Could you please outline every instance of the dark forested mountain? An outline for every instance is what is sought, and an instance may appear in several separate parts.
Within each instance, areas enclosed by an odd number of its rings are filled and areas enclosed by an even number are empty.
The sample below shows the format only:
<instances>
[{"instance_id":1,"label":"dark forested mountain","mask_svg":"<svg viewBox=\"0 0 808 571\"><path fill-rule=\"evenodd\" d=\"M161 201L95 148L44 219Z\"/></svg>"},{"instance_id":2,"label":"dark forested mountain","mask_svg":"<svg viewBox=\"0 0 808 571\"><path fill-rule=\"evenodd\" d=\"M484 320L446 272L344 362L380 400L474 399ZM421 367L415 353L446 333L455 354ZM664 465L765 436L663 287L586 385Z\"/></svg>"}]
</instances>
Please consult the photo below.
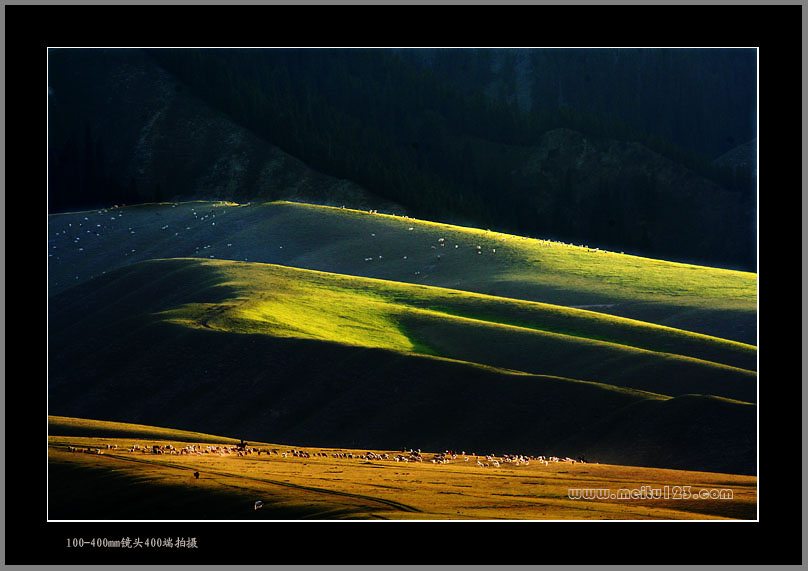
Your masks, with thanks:
<instances>
[{"instance_id":1,"label":"dark forested mountain","mask_svg":"<svg viewBox=\"0 0 808 571\"><path fill-rule=\"evenodd\" d=\"M638 133L667 141L706 159L712 159L756 137L756 102L757 54L751 49L624 49L545 49L461 50L445 49L399 50L403 58L436 74L469 91L483 90L494 99L515 104L523 111L545 112L566 107L578 114L588 114L592 123L619 120Z\"/></svg>"},{"instance_id":2,"label":"dark forested mountain","mask_svg":"<svg viewBox=\"0 0 808 571\"><path fill-rule=\"evenodd\" d=\"M601 246L658 257L748 269L755 269L755 164L713 160L755 137L755 50L605 50L164 49L158 50L59 50L50 54L50 208L69 208L79 203L128 202L204 195L237 200L288 198L292 196L331 203L361 196L364 203L399 204L416 216Z\"/></svg>"}]
</instances>

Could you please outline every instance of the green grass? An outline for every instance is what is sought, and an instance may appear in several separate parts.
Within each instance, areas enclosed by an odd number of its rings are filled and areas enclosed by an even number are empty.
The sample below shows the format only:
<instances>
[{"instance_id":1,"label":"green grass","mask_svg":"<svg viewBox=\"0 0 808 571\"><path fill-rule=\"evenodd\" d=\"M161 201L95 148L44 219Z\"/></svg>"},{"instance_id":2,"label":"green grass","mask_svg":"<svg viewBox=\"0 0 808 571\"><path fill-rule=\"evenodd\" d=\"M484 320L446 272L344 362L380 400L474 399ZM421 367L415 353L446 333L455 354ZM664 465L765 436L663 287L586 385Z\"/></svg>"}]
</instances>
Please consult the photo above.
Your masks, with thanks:
<instances>
[{"instance_id":1,"label":"green grass","mask_svg":"<svg viewBox=\"0 0 808 571\"><path fill-rule=\"evenodd\" d=\"M120 208L113 211L54 215L49 218L50 257L50 292L57 292L124 265L153 258L197 257L268 263L406 283L414 283L522 300L543 302L561 306L597 306L597 311L752 344L756 343L757 280L756 274L656 260L609 252L590 253L587 248L501 234L484 230L338 208L281 202L245 206L222 203L189 202Z\"/></svg>"},{"instance_id":2,"label":"green grass","mask_svg":"<svg viewBox=\"0 0 808 571\"><path fill-rule=\"evenodd\" d=\"M219 287L233 292L230 299L185 304L153 314L160 319L185 326L239 333L313 339L353 345L432 355L531 373L553 375L623 386L669 395L699 392L754 402L756 380L754 372L743 367L755 368L755 348L744 344L586 311L436 288L262 264L211 260L153 261L142 268L145 273L165 274L178 264L195 265L219 276Z\"/></svg>"},{"instance_id":3,"label":"green grass","mask_svg":"<svg viewBox=\"0 0 808 571\"><path fill-rule=\"evenodd\" d=\"M746 442L753 433L757 351L747 340L756 338L756 275L633 257L394 216L290 203L242 206L200 202L152 205L50 217L50 242L62 256L48 264L52 290L49 300L49 413L99 418L272 440L359 446L400 445L402 440L430 445L518 446L535 450L567 441L584 451L602 435L612 435L601 446L614 459L639 430L652 445L642 456L655 465L696 468L729 466L748 474L755 467ZM85 223L104 232L92 238L80 236L85 251L78 252L68 229ZM722 427L676 421L697 411ZM671 457L664 448L682 440L700 443Z\"/></svg>"}]
</instances>

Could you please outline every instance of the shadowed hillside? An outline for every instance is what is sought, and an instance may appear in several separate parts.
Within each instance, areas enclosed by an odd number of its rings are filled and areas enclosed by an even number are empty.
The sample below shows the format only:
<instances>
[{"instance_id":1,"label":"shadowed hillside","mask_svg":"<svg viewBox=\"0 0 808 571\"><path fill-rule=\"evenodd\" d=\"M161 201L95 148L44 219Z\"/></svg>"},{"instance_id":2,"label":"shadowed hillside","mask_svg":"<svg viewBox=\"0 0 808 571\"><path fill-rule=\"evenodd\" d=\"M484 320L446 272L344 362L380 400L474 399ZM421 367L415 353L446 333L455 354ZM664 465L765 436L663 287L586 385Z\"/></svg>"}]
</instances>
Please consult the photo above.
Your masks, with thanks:
<instances>
[{"instance_id":1,"label":"shadowed hillside","mask_svg":"<svg viewBox=\"0 0 808 571\"><path fill-rule=\"evenodd\" d=\"M698 395L687 395L664 401L645 400L620 410L617 414L597 421L585 439L575 434L559 446L577 450L587 457L591 454L620 457L622 462L631 465L643 465L652 458L661 465L680 465L684 457L695 465L721 465L730 473L755 474L755 458L757 450L756 410L754 406L712 396ZM663 445L659 440L659 433L667 434Z\"/></svg>"},{"instance_id":2,"label":"shadowed hillside","mask_svg":"<svg viewBox=\"0 0 808 571\"><path fill-rule=\"evenodd\" d=\"M727 465L749 474L752 467L746 444L755 424L738 411L755 410L751 404L708 398L702 411L730 431L725 449L738 451L716 461L709 453L717 443L705 434L689 451L676 458L656 459L673 443L701 432L700 425L671 426L664 415L649 415L644 427L652 446L623 451L607 438L602 446L591 443L603 435L632 433L620 420L624 408L646 400L669 402L670 394L746 390L747 400L754 400L755 377L753 372L644 351L584 338L563 335L569 356L555 355L553 336L527 330L518 341L507 338L509 326L432 312L426 322L418 305L439 304L452 309L451 291L430 301L430 289L249 263L195 260L164 260L132 265L52 296L50 313L49 414L168 426L207 433L231 434L252 440L297 442L302 445L394 448L414 442L420 447L511 450L562 455L582 450L604 462L722 471ZM480 363L498 359L511 370L528 363L540 374L525 374L471 363L485 339L523 345L530 359L505 353L481 356ZM654 380L667 394L650 393L627 388L645 379ZM598 314L566 310L580 319L579 329L585 334L589 320L597 327ZM503 300L493 299L474 305L494 319ZM664 339L666 330L644 326L646 343ZM572 452L557 447L566 440L575 438ZM628 342L633 330L629 326L617 338ZM555 367L566 375L546 374L546 367ZM735 351L717 341L714 351ZM505 327L502 333L485 331L485 327ZM585 383L578 375L588 370L592 376ZM319 325L314 313L326 316ZM424 346L436 356L423 355ZM598 423L609 423L606 433Z\"/></svg>"},{"instance_id":3,"label":"shadowed hillside","mask_svg":"<svg viewBox=\"0 0 808 571\"><path fill-rule=\"evenodd\" d=\"M429 449L517 450L539 454L573 454L579 451L602 462L633 464L628 460L635 454L628 443L618 450L611 441L603 450L591 442L601 436L596 423L639 401L665 399L657 395L544 376L513 374L461 363L313 341L193 330L170 324L154 324L110 342L102 353L92 346L86 359L51 360L52 374L49 385L50 413L149 424L163 423L191 430L235 434L244 439L295 442L304 445L386 449L412 445ZM714 441L697 437L683 454L664 465L653 450L667 450L670 442L701 434L698 426L672 426L651 415L644 429L654 448L640 457L643 465L724 472L743 466L741 473L753 473L754 458L742 453L728 459L711 457ZM728 407L716 399L701 411L727 427L730 439L721 442L729 450L744 452L744 443L754 435L754 417L738 420L737 410L755 410L750 404L732 403ZM588 445L560 446L572 436Z\"/></svg>"},{"instance_id":4,"label":"shadowed hillside","mask_svg":"<svg viewBox=\"0 0 808 571\"><path fill-rule=\"evenodd\" d=\"M143 262L98 278L72 292L82 301L55 301L52 320L55 341L70 347L70 338L89 338L97 327L120 328L154 319L190 327L229 332L312 339L444 357L525 372L554 375L617 385L671 395L699 392L755 402L755 372L738 367L755 367L755 347L579 310L508 300L454 291L252 263L188 259ZM474 309L474 318L463 316Z\"/></svg>"}]
</instances>

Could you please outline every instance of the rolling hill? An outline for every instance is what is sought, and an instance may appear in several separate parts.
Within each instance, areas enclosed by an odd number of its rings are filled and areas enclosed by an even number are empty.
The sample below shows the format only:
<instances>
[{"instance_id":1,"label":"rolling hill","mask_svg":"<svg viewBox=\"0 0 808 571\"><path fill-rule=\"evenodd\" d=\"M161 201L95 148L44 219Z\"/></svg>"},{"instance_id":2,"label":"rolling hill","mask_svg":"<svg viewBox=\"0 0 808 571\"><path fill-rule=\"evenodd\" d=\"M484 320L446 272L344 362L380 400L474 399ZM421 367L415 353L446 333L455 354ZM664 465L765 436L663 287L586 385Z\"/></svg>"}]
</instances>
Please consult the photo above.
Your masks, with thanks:
<instances>
[{"instance_id":1,"label":"rolling hill","mask_svg":"<svg viewBox=\"0 0 808 571\"><path fill-rule=\"evenodd\" d=\"M645 259L580 247L347 209L285 203L241 206L227 203L183 203L122 208L50 216L49 414L121 421L295 444L393 448L410 443L425 448L480 448L595 457L603 462L754 474L756 377L756 347L715 333L737 331L738 315L754 325L755 275ZM675 321L698 324L703 331L670 328ZM612 315L571 306L605 305ZM616 314L621 305L632 306L632 320Z\"/></svg>"},{"instance_id":2,"label":"rolling hill","mask_svg":"<svg viewBox=\"0 0 808 571\"><path fill-rule=\"evenodd\" d=\"M191 202L175 204L153 204L49 216L49 292L60 292L91 277L137 262L156 258L195 257L266 263L445 288L586 309L750 344L756 344L757 274L649 259L612 252L592 251L596 248L502 234L479 229L435 223L387 214L288 202L239 205L221 202Z\"/></svg>"}]
</instances>

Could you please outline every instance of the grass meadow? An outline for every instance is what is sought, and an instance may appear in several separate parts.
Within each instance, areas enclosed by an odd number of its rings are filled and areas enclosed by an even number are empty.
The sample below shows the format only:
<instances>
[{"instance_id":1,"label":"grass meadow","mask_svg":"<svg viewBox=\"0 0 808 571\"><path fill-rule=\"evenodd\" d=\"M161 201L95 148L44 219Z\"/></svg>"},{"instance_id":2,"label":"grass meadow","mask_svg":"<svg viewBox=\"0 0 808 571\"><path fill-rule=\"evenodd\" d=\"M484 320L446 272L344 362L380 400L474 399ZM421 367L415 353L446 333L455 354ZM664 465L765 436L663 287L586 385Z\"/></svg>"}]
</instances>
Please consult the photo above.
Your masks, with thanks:
<instances>
[{"instance_id":1,"label":"grass meadow","mask_svg":"<svg viewBox=\"0 0 808 571\"><path fill-rule=\"evenodd\" d=\"M51 517L71 519L339 519L752 519L756 516L757 274L602 251L596 244L576 244L345 208L286 202L251 204L196 202L151 204L51 215L48 222L49 443ZM397 446L477 451L474 460L440 464L270 455L235 457L145 455L126 451L131 445L164 442L232 443L234 437L285 450L395 453ZM732 488L734 500L573 500L568 488L638 487L653 484ZM478 467L476 456L514 452L587 458L587 462ZM98 455L70 452L69 446L101 447L114 441L119 449ZM81 502L93 488L127 501Z\"/></svg>"},{"instance_id":2,"label":"grass meadow","mask_svg":"<svg viewBox=\"0 0 808 571\"><path fill-rule=\"evenodd\" d=\"M606 520L752 519L756 517L756 478L748 476L570 462L502 464L497 468L482 455L460 454L446 465L429 462L437 453L422 451L423 462L400 462L357 458L368 451L249 442L249 446L280 453L240 456L155 454L128 451L136 443L142 448L172 444L178 449L190 444L235 444L232 439L152 428L54 417L50 420L56 432L71 432L79 423L107 436L49 436L49 519L203 519L216 520L355 519L482 520L522 519L535 520ZM647 498L572 499L570 489L607 489L616 494L626 490ZM100 448L102 455L68 451L69 447ZM666 491L668 498L651 498L651 489ZM355 454L355 458L333 458L334 453ZM309 452L309 458L293 456L290 451ZM401 455L402 450L387 450L376 454ZM695 499L701 493L715 498ZM87 503L88 495L100 500ZM478 467L477 458L488 466ZM255 510L256 500L264 505ZM324 452L327 457L310 455Z\"/></svg>"},{"instance_id":3,"label":"grass meadow","mask_svg":"<svg viewBox=\"0 0 808 571\"><path fill-rule=\"evenodd\" d=\"M240 205L224 202L188 202L141 205L49 216L49 292L56 293L120 267L155 258L194 258L257 262L405 283L420 284L495 296L591 310L751 344L756 344L757 277L752 273L644 258L616 252L593 251L598 245L574 245L537 237L515 236L492 231L341 208L286 202Z\"/></svg>"}]
</instances>

